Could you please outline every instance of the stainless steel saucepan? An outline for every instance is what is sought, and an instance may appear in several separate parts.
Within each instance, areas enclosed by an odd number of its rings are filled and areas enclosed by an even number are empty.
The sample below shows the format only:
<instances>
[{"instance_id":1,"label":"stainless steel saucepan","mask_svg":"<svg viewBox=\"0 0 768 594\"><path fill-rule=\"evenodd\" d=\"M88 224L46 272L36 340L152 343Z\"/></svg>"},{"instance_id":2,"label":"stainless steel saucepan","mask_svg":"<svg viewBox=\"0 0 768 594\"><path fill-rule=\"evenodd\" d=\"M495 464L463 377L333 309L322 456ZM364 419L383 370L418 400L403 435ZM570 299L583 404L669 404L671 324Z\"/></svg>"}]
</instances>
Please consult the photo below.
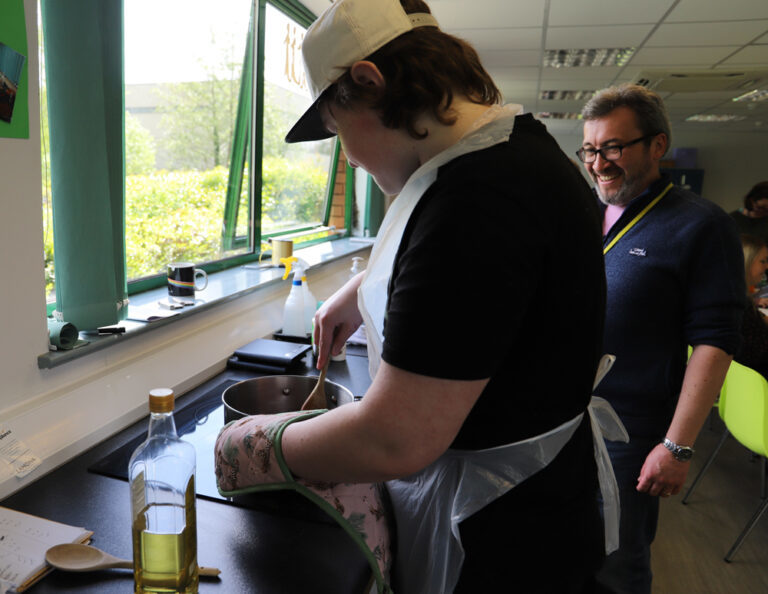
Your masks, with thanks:
<instances>
[{"instance_id":1,"label":"stainless steel saucepan","mask_svg":"<svg viewBox=\"0 0 768 594\"><path fill-rule=\"evenodd\" d=\"M298 411L317 383L318 378L314 376L274 375L244 380L225 389L222 395L226 423L249 415L260 414L270 414L291 411ZM355 401L352 394L347 388L326 379L324 383L327 408L333 408Z\"/></svg>"}]
</instances>

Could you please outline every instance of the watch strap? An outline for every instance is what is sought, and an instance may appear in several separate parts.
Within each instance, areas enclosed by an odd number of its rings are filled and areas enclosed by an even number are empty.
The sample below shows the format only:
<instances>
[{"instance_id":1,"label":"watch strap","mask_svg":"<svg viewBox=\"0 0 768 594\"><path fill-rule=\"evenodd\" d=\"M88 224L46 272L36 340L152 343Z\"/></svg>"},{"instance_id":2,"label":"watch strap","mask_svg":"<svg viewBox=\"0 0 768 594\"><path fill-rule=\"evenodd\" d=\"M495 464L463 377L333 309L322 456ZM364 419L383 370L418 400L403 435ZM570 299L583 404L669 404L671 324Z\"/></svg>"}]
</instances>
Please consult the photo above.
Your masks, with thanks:
<instances>
[{"instance_id":1,"label":"watch strap","mask_svg":"<svg viewBox=\"0 0 768 594\"><path fill-rule=\"evenodd\" d=\"M662 443L666 449L670 451L675 459L682 462L689 461L694 453L694 449L688 446L683 446L679 445L665 437Z\"/></svg>"}]
</instances>

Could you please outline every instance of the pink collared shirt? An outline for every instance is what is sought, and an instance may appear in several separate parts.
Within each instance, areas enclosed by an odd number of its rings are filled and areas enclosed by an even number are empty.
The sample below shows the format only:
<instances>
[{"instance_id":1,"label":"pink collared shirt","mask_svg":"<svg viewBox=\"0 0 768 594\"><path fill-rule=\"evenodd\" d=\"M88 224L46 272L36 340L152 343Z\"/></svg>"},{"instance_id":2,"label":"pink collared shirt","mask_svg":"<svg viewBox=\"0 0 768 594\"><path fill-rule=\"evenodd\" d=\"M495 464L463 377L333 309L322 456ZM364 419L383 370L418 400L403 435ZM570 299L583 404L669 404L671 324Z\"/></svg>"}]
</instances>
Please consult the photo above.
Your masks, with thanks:
<instances>
[{"instance_id":1,"label":"pink collared shirt","mask_svg":"<svg viewBox=\"0 0 768 594\"><path fill-rule=\"evenodd\" d=\"M604 213L603 228L602 230L603 236L606 236L612 227L622 214L627 206L607 205Z\"/></svg>"}]
</instances>

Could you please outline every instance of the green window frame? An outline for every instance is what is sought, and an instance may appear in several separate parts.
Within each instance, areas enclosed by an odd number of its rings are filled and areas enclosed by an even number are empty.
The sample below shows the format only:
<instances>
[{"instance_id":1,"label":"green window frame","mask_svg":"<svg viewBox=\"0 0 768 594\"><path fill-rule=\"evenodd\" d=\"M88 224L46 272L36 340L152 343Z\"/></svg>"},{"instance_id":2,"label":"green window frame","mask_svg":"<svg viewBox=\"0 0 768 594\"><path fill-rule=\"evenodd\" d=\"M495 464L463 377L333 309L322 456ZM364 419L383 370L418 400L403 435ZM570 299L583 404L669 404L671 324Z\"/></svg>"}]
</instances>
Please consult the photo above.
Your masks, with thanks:
<instances>
[{"instance_id":1,"label":"green window frame","mask_svg":"<svg viewBox=\"0 0 768 594\"><path fill-rule=\"evenodd\" d=\"M306 28L315 20L316 16L304 6L290 0L257 0L253 3L243 65L236 123L233 138L233 147L229 170L228 188L222 225L222 245L225 251L248 246L249 237L235 234L246 160L250 152L252 177L250 191L252 198L250 202L249 225L253 230L253 244L249 253L223 258L200 266L209 273L262 259L263 255L261 248L270 238L311 232L316 230L321 231L328 226L330 215L338 161L340 154L340 145L336 141L330 168L325 201L324 216L319 225L298 226L287 230L261 234L261 200L255 198L260 195L262 181L261 174L264 104L264 67L265 11L268 3L273 6ZM165 283L164 275L135 280L128 283L128 293L133 294L161 286ZM345 229L351 230L352 202L348 194L345 198ZM333 239L333 237L322 237L300 242L300 248ZM347 168L345 183L349 194L354 178L352 168Z\"/></svg>"},{"instance_id":2,"label":"green window frame","mask_svg":"<svg viewBox=\"0 0 768 594\"><path fill-rule=\"evenodd\" d=\"M50 132L55 256L57 275L56 303L49 305L49 315L56 306L67 321L76 322L75 310L103 310L98 320L81 321L78 327L84 329L97 325L107 325L123 318L128 295L162 286L166 282L163 273L127 282L125 266L125 206L124 101L122 30L123 0L41 0L48 78ZM263 242L271 237L327 229L339 155L338 141L332 155L323 221L269 234L261 234L261 167L263 138L265 11L268 3L306 28L316 17L312 12L294 0L255 0L252 5L230 163L227 197L222 224L222 245L224 249L251 247L248 252L200 265L209 273L261 259ZM73 59L86 69L81 82L92 86L96 79L100 84L88 111L104 115L84 128L82 119L73 123L73 114L82 112L77 94L61 95L65 85L72 87L72 68L66 62ZM244 171L249 156L251 176L249 224L253 240L236 234L240 190L244 181ZM82 198L84 162L92 170L94 161L86 155L100 155L104 171ZM347 166L346 229L351 233L352 213L351 189L353 185L351 169ZM92 224L96 237L83 242L92 233L84 232L82 218L95 218ZM104 202L104 195L109 196L109 206L104 213L93 206ZM301 247L328 240L334 237L321 237L301 243ZM106 285L94 301L92 294L99 284ZM97 267L91 259L94 254L101 255ZM81 39L73 50L71 41ZM60 72L51 76L50 66ZM73 161L73 154L82 156Z\"/></svg>"}]
</instances>

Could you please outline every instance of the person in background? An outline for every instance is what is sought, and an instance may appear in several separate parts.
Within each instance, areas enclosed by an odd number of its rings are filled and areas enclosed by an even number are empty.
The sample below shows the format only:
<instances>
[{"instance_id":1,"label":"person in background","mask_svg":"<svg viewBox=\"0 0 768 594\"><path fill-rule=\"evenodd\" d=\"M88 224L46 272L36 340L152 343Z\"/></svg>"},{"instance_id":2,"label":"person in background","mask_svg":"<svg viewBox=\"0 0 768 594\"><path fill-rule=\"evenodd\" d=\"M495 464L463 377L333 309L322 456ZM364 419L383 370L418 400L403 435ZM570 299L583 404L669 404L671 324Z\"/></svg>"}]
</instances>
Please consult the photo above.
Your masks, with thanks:
<instances>
[{"instance_id":1,"label":"person in background","mask_svg":"<svg viewBox=\"0 0 768 594\"><path fill-rule=\"evenodd\" d=\"M597 208L586 182L541 123L515 105L499 105L500 94L471 46L440 30L427 5L419 0L337 0L308 29L302 45L306 76L314 103L286 136L289 143L338 136L350 165L366 169L386 194L397 194L385 217L366 269L325 302L314 318L319 369L364 320L373 382L361 401L280 426L271 414L246 419L253 435L277 435L287 468L304 480L330 482L387 482L397 524L397 546L391 581L397 594L485 593L508 587L518 592L593 592L594 574L604 558L604 531L597 502L598 478L593 430L587 408L602 350L604 279ZM230 464L228 441L239 427L225 428L217 441L217 480L225 490L274 479L248 465ZM476 253L457 248L456 240L467 228L482 239L485 252L496 255L492 272L465 275L477 268ZM563 258L579 263L569 273L569 307L564 309L551 281L561 274ZM254 460L272 460L276 448L252 454Z\"/></svg>"},{"instance_id":2,"label":"person in background","mask_svg":"<svg viewBox=\"0 0 768 594\"><path fill-rule=\"evenodd\" d=\"M733 354L737 350L745 289L741 250L733 221L718 206L676 186L659 172L659 163L670 144L670 128L663 102L657 94L640 86L623 85L598 92L583 108L583 143L577 154L593 182L602 211L604 256L607 282L607 301L604 349L616 356L616 363L595 392L613 405L630 435L629 443L607 443L620 491L621 515L619 550L609 555L597 578L601 586L612 592L648 594L651 590L650 547L657 528L659 498L677 494L685 481L694 442L717 396ZM686 365L687 346L693 346L690 362Z\"/></svg>"},{"instance_id":3,"label":"person in background","mask_svg":"<svg viewBox=\"0 0 768 594\"><path fill-rule=\"evenodd\" d=\"M744 198L744 207L730 213L740 233L754 236L768 243L768 181L763 181L754 185L749 191Z\"/></svg>"},{"instance_id":4,"label":"person in background","mask_svg":"<svg viewBox=\"0 0 768 594\"><path fill-rule=\"evenodd\" d=\"M735 357L736 361L761 373L764 377L768 378L768 321L764 315L758 308L758 304L748 289L745 310L741 326L742 338L741 347ZM768 248L763 240L747 234L741 234L741 241L744 255L745 275L746 284L749 289L764 279L765 273L768 268Z\"/></svg>"}]
</instances>

